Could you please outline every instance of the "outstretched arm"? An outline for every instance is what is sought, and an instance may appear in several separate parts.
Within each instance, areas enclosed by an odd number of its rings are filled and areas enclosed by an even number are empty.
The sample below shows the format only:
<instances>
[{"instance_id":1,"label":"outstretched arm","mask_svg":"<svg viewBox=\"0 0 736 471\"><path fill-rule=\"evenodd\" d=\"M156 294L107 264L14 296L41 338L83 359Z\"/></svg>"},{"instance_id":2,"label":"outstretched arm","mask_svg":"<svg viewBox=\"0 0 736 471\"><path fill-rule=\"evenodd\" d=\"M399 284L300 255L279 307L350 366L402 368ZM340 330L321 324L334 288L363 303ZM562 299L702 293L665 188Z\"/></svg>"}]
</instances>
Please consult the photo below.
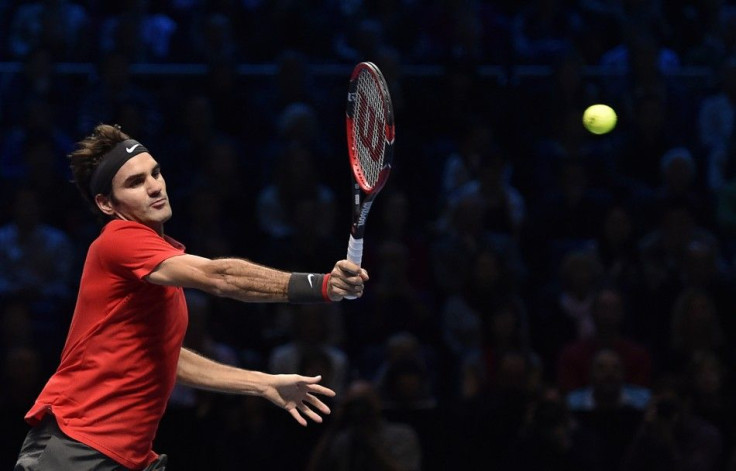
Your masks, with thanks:
<instances>
[{"instance_id":1,"label":"outstretched arm","mask_svg":"<svg viewBox=\"0 0 736 471\"><path fill-rule=\"evenodd\" d=\"M307 425L306 417L320 424L323 419L314 409L323 414L330 414L330 408L314 395L319 394L332 398L336 392L319 384L321 376L309 377L294 374L282 375L273 375L261 372L246 370L218 363L182 347L177 368L177 380L181 384L196 388L226 393L261 396L289 412L296 421L303 426Z\"/></svg>"},{"instance_id":2,"label":"outstretched arm","mask_svg":"<svg viewBox=\"0 0 736 471\"><path fill-rule=\"evenodd\" d=\"M164 261L145 278L150 282L156 284L198 289L217 296L227 297L248 302L289 302L289 284L295 274L285 272L254 263L247 260L234 258L210 259L193 255L186 254L172 257ZM330 273L324 288L324 295L332 301L338 301L347 296L361 296L363 292L363 284L368 278L367 271L346 260L342 260L337 262Z\"/></svg>"}]
</instances>

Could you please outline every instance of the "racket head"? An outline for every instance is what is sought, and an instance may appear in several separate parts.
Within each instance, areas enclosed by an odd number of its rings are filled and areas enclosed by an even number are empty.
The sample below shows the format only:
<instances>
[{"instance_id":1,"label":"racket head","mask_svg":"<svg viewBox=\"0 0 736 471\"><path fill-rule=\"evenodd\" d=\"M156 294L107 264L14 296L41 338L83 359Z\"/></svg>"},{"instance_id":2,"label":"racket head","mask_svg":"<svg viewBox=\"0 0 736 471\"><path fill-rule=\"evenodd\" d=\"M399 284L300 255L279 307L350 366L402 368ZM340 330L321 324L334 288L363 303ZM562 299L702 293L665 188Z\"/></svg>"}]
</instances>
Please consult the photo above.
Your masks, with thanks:
<instances>
[{"instance_id":1,"label":"racket head","mask_svg":"<svg viewBox=\"0 0 736 471\"><path fill-rule=\"evenodd\" d=\"M355 181L363 192L369 195L374 195L382 189L390 173L394 146L395 132L393 108L389 90L386 81L378 67L371 62L361 62L354 67L349 84L346 112L346 128L349 160Z\"/></svg>"}]
</instances>

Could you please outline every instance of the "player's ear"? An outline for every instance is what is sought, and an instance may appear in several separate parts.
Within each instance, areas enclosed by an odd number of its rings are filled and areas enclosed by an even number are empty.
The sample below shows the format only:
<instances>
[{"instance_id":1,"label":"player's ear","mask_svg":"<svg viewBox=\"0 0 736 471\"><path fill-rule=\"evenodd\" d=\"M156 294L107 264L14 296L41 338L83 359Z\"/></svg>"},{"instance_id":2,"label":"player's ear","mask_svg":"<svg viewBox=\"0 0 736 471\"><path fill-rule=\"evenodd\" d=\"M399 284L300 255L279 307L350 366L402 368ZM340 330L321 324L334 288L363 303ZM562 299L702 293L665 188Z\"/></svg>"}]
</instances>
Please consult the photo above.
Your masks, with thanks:
<instances>
[{"instance_id":1,"label":"player's ear","mask_svg":"<svg viewBox=\"0 0 736 471\"><path fill-rule=\"evenodd\" d=\"M112 207L111 198L108 196L100 194L97 194L94 199L97 206L103 213L109 216L113 216L115 213Z\"/></svg>"}]
</instances>

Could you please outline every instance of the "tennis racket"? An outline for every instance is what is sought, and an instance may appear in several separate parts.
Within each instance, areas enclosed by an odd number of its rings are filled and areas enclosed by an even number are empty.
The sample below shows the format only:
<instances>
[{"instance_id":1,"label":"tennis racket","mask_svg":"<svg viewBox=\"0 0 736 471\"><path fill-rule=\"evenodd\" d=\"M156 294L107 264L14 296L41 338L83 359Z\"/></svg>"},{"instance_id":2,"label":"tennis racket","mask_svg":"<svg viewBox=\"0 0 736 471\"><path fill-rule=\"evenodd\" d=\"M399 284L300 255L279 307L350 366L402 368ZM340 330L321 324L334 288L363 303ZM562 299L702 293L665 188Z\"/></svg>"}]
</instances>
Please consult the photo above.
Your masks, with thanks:
<instances>
[{"instance_id":1,"label":"tennis racket","mask_svg":"<svg viewBox=\"0 0 736 471\"><path fill-rule=\"evenodd\" d=\"M346 259L361 266L363 253L363 239L367 217L376 196L384 186L390 173L393 154L395 132L393 110L389 89L383 76L378 67L370 62L360 62L353 70L349 83L346 112L346 124L348 153L353 180L353 201L352 222Z\"/></svg>"}]
</instances>

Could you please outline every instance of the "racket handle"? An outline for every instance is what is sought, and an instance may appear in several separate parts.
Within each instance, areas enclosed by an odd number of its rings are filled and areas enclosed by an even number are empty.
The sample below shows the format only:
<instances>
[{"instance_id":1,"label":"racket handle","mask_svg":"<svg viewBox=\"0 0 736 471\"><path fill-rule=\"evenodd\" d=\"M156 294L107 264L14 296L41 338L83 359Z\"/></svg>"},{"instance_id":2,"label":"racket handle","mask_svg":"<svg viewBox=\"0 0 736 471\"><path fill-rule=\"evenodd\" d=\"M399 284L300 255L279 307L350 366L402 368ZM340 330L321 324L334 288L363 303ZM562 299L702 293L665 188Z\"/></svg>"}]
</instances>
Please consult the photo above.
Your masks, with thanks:
<instances>
[{"instance_id":1,"label":"racket handle","mask_svg":"<svg viewBox=\"0 0 736 471\"><path fill-rule=\"evenodd\" d=\"M348 249L346 258L351 262L361 266L363 251L363 238L355 239L351 233L349 238ZM356 296L345 296L345 299L356 299Z\"/></svg>"}]
</instances>

